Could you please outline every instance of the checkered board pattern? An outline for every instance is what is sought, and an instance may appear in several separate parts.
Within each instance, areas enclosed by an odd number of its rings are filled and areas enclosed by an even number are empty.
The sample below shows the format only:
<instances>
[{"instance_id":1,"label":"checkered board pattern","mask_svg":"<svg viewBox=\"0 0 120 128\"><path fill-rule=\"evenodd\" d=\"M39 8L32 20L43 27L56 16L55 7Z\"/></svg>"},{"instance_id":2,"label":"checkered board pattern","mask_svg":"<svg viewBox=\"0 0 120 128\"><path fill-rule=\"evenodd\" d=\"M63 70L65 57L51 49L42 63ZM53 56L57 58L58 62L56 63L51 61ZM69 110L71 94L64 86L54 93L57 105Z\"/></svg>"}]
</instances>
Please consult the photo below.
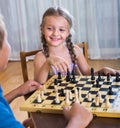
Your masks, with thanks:
<instances>
[{"instance_id":1,"label":"checkered board pattern","mask_svg":"<svg viewBox=\"0 0 120 128\"><path fill-rule=\"evenodd\" d=\"M58 79L58 76L56 75L51 78L44 84L45 90L44 98L40 103L37 101L37 97L41 90L38 90L33 93L25 102L25 103L20 106L20 110L31 112L35 112L39 111L45 113L62 113L62 110L63 106L67 105L71 107L72 103L76 102L75 101L75 96L74 91L75 93L75 88L77 88L77 90L81 89L81 95L79 99L79 103L86 107L88 109L94 114L97 116L102 117L111 117L120 118L120 81L118 82L116 82L115 77L111 76L109 81L108 82L106 76L101 76L101 81L99 81L99 86L100 87L96 86L96 82L97 76L95 76L95 80L93 81L91 80L91 76L75 76L76 81L75 83L67 82L66 83L65 77L62 77L62 78L57 81L59 81L57 85L54 84L55 79ZM65 90L70 90L71 93L73 98L69 100L69 105L65 103L66 96L62 94L67 91ZM57 86L58 93L60 102L58 103L55 102L56 96L55 90L55 86ZM96 97L98 96L98 92L101 96L102 101L97 105L96 104ZM109 93L109 87L112 87L112 91L114 92L111 96ZM88 101L88 96L90 92L91 96L91 101ZM108 104L110 105L105 105ZM108 98L108 102L107 100Z\"/></svg>"}]
</instances>

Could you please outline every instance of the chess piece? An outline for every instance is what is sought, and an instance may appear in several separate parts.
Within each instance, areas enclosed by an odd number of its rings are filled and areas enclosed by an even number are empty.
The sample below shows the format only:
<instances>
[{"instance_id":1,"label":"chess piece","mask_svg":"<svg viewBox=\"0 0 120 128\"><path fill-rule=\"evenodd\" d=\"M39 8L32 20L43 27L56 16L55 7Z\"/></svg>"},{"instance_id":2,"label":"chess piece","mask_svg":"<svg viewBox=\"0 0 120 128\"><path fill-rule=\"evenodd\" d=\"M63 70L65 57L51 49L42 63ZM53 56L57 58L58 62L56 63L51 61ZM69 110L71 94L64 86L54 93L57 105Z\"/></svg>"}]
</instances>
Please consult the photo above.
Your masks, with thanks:
<instances>
[{"instance_id":1,"label":"chess piece","mask_svg":"<svg viewBox=\"0 0 120 128\"><path fill-rule=\"evenodd\" d=\"M105 102L106 108L109 108L110 106L109 98L107 97Z\"/></svg>"},{"instance_id":2,"label":"chess piece","mask_svg":"<svg viewBox=\"0 0 120 128\"><path fill-rule=\"evenodd\" d=\"M108 91L108 95L112 95L116 93L112 91L112 87L110 86Z\"/></svg>"},{"instance_id":3,"label":"chess piece","mask_svg":"<svg viewBox=\"0 0 120 128\"><path fill-rule=\"evenodd\" d=\"M58 84L58 80L56 79L54 79L54 85L57 85Z\"/></svg>"},{"instance_id":4,"label":"chess piece","mask_svg":"<svg viewBox=\"0 0 120 128\"><path fill-rule=\"evenodd\" d=\"M79 98L80 103L82 99L81 93L82 95L81 88L79 88L79 93L78 91L79 96L78 94Z\"/></svg>"},{"instance_id":5,"label":"chess piece","mask_svg":"<svg viewBox=\"0 0 120 128\"><path fill-rule=\"evenodd\" d=\"M110 80L110 74L108 72L107 77L107 82L111 81Z\"/></svg>"},{"instance_id":6,"label":"chess piece","mask_svg":"<svg viewBox=\"0 0 120 128\"><path fill-rule=\"evenodd\" d=\"M65 96L64 89L62 88L60 92L61 92L60 95L61 96Z\"/></svg>"},{"instance_id":7,"label":"chess piece","mask_svg":"<svg viewBox=\"0 0 120 128\"><path fill-rule=\"evenodd\" d=\"M74 63L73 68L71 75L71 83L76 83L77 81L76 82L75 71L75 65Z\"/></svg>"},{"instance_id":8,"label":"chess piece","mask_svg":"<svg viewBox=\"0 0 120 128\"><path fill-rule=\"evenodd\" d=\"M37 95L37 102L39 103L43 102L42 101L40 93Z\"/></svg>"},{"instance_id":9,"label":"chess piece","mask_svg":"<svg viewBox=\"0 0 120 128\"><path fill-rule=\"evenodd\" d=\"M100 71L99 73L98 71L98 80L101 81L102 80L101 75Z\"/></svg>"},{"instance_id":10,"label":"chess piece","mask_svg":"<svg viewBox=\"0 0 120 128\"><path fill-rule=\"evenodd\" d=\"M96 83L96 87L100 87L99 80L97 78Z\"/></svg>"},{"instance_id":11,"label":"chess piece","mask_svg":"<svg viewBox=\"0 0 120 128\"><path fill-rule=\"evenodd\" d=\"M56 84L54 87L54 91L57 92L58 92L58 89Z\"/></svg>"},{"instance_id":12,"label":"chess piece","mask_svg":"<svg viewBox=\"0 0 120 128\"><path fill-rule=\"evenodd\" d=\"M66 90L66 96L65 103L66 105L70 105L69 94L69 90Z\"/></svg>"},{"instance_id":13,"label":"chess piece","mask_svg":"<svg viewBox=\"0 0 120 128\"><path fill-rule=\"evenodd\" d=\"M97 95L95 98L95 105L98 106L99 106L100 103L99 98Z\"/></svg>"},{"instance_id":14,"label":"chess piece","mask_svg":"<svg viewBox=\"0 0 120 128\"><path fill-rule=\"evenodd\" d=\"M79 103L78 95L78 91L76 87L75 90L75 102L78 103Z\"/></svg>"},{"instance_id":15,"label":"chess piece","mask_svg":"<svg viewBox=\"0 0 120 128\"><path fill-rule=\"evenodd\" d=\"M56 92L56 97L55 101L57 104L60 103L59 94L60 93Z\"/></svg>"},{"instance_id":16,"label":"chess piece","mask_svg":"<svg viewBox=\"0 0 120 128\"><path fill-rule=\"evenodd\" d=\"M58 72L58 79L62 79L62 77L60 72Z\"/></svg>"},{"instance_id":17,"label":"chess piece","mask_svg":"<svg viewBox=\"0 0 120 128\"><path fill-rule=\"evenodd\" d=\"M66 79L67 82L71 80L70 75L69 69L67 72Z\"/></svg>"},{"instance_id":18,"label":"chess piece","mask_svg":"<svg viewBox=\"0 0 120 128\"><path fill-rule=\"evenodd\" d=\"M103 101L102 97L100 92L98 92L99 102L102 103Z\"/></svg>"},{"instance_id":19,"label":"chess piece","mask_svg":"<svg viewBox=\"0 0 120 128\"><path fill-rule=\"evenodd\" d=\"M91 68L91 81L93 85L94 83L95 78L94 74L94 70L95 69Z\"/></svg>"},{"instance_id":20,"label":"chess piece","mask_svg":"<svg viewBox=\"0 0 120 128\"><path fill-rule=\"evenodd\" d=\"M73 98L72 93L73 92L69 91L69 97L71 101Z\"/></svg>"},{"instance_id":21,"label":"chess piece","mask_svg":"<svg viewBox=\"0 0 120 128\"><path fill-rule=\"evenodd\" d=\"M91 93L88 93L88 101L92 101L92 98Z\"/></svg>"},{"instance_id":22,"label":"chess piece","mask_svg":"<svg viewBox=\"0 0 120 128\"><path fill-rule=\"evenodd\" d=\"M120 82L119 73L117 71L116 76L116 80L115 78L116 82Z\"/></svg>"}]
</instances>

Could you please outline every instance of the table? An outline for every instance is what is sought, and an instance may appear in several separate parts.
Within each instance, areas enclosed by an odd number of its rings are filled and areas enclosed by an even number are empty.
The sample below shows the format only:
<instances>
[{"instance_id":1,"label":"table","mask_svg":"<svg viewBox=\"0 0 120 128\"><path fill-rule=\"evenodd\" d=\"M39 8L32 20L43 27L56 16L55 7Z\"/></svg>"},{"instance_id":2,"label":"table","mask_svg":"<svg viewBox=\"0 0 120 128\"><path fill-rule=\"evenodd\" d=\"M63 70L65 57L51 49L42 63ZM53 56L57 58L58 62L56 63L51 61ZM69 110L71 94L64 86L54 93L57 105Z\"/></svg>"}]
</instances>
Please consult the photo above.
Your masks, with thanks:
<instances>
[{"instance_id":1,"label":"table","mask_svg":"<svg viewBox=\"0 0 120 128\"><path fill-rule=\"evenodd\" d=\"M51 114L36 112L32 113L31 112L31 116L35 124L36 128L65 128L65 127L67 123L67 122L63 115L61 114ZM92 121L87 128L120 128L120 118L110 118L98 117L94 117Z\"/></svg>"}]
</instances>

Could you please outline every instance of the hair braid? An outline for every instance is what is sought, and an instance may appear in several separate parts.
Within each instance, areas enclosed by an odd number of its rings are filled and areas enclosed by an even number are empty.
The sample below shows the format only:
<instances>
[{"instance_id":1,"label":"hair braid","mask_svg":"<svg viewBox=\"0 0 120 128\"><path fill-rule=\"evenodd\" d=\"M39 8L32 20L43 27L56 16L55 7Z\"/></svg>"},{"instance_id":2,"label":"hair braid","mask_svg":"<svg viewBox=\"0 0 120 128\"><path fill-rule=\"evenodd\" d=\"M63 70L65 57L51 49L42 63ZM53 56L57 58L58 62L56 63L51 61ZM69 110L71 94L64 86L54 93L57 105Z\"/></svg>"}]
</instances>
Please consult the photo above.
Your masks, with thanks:
<instances>
[{"instance_id":1,"label":"hair braid","mask_svg":"<svg viewBox=\"0 0 120 128\"><path fill-rule=\"evenodd\" d=\"M71 40L72 35L70 33L69 35L66 39L66 41L67 47L71 56L71 59L74 64L76 64L77 58L76 60L76 55L74 51L74 46Z\"/></svg>"}]
</instances>

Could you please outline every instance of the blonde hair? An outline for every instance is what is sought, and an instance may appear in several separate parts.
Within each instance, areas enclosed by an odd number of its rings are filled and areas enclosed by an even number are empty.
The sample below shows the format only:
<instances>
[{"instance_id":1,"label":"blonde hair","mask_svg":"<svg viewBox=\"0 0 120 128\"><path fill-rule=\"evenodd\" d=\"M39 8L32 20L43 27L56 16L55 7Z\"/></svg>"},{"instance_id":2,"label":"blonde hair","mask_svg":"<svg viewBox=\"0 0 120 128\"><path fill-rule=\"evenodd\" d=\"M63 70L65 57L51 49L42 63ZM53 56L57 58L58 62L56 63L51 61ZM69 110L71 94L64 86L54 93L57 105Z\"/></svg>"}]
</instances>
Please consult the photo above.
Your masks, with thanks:
<instances>
[{"instance_id":1,"label":"blonde hair","mask_svg":"<svg viewBox=\"0 0 120 128\"><path fill-rule=\"evenodd\" d=\"M2 48L4 39L6 34L7 34L6 26L5 25L4 20L2 15L0 13L0 50Z\"/></svg>"}]
</instances>

